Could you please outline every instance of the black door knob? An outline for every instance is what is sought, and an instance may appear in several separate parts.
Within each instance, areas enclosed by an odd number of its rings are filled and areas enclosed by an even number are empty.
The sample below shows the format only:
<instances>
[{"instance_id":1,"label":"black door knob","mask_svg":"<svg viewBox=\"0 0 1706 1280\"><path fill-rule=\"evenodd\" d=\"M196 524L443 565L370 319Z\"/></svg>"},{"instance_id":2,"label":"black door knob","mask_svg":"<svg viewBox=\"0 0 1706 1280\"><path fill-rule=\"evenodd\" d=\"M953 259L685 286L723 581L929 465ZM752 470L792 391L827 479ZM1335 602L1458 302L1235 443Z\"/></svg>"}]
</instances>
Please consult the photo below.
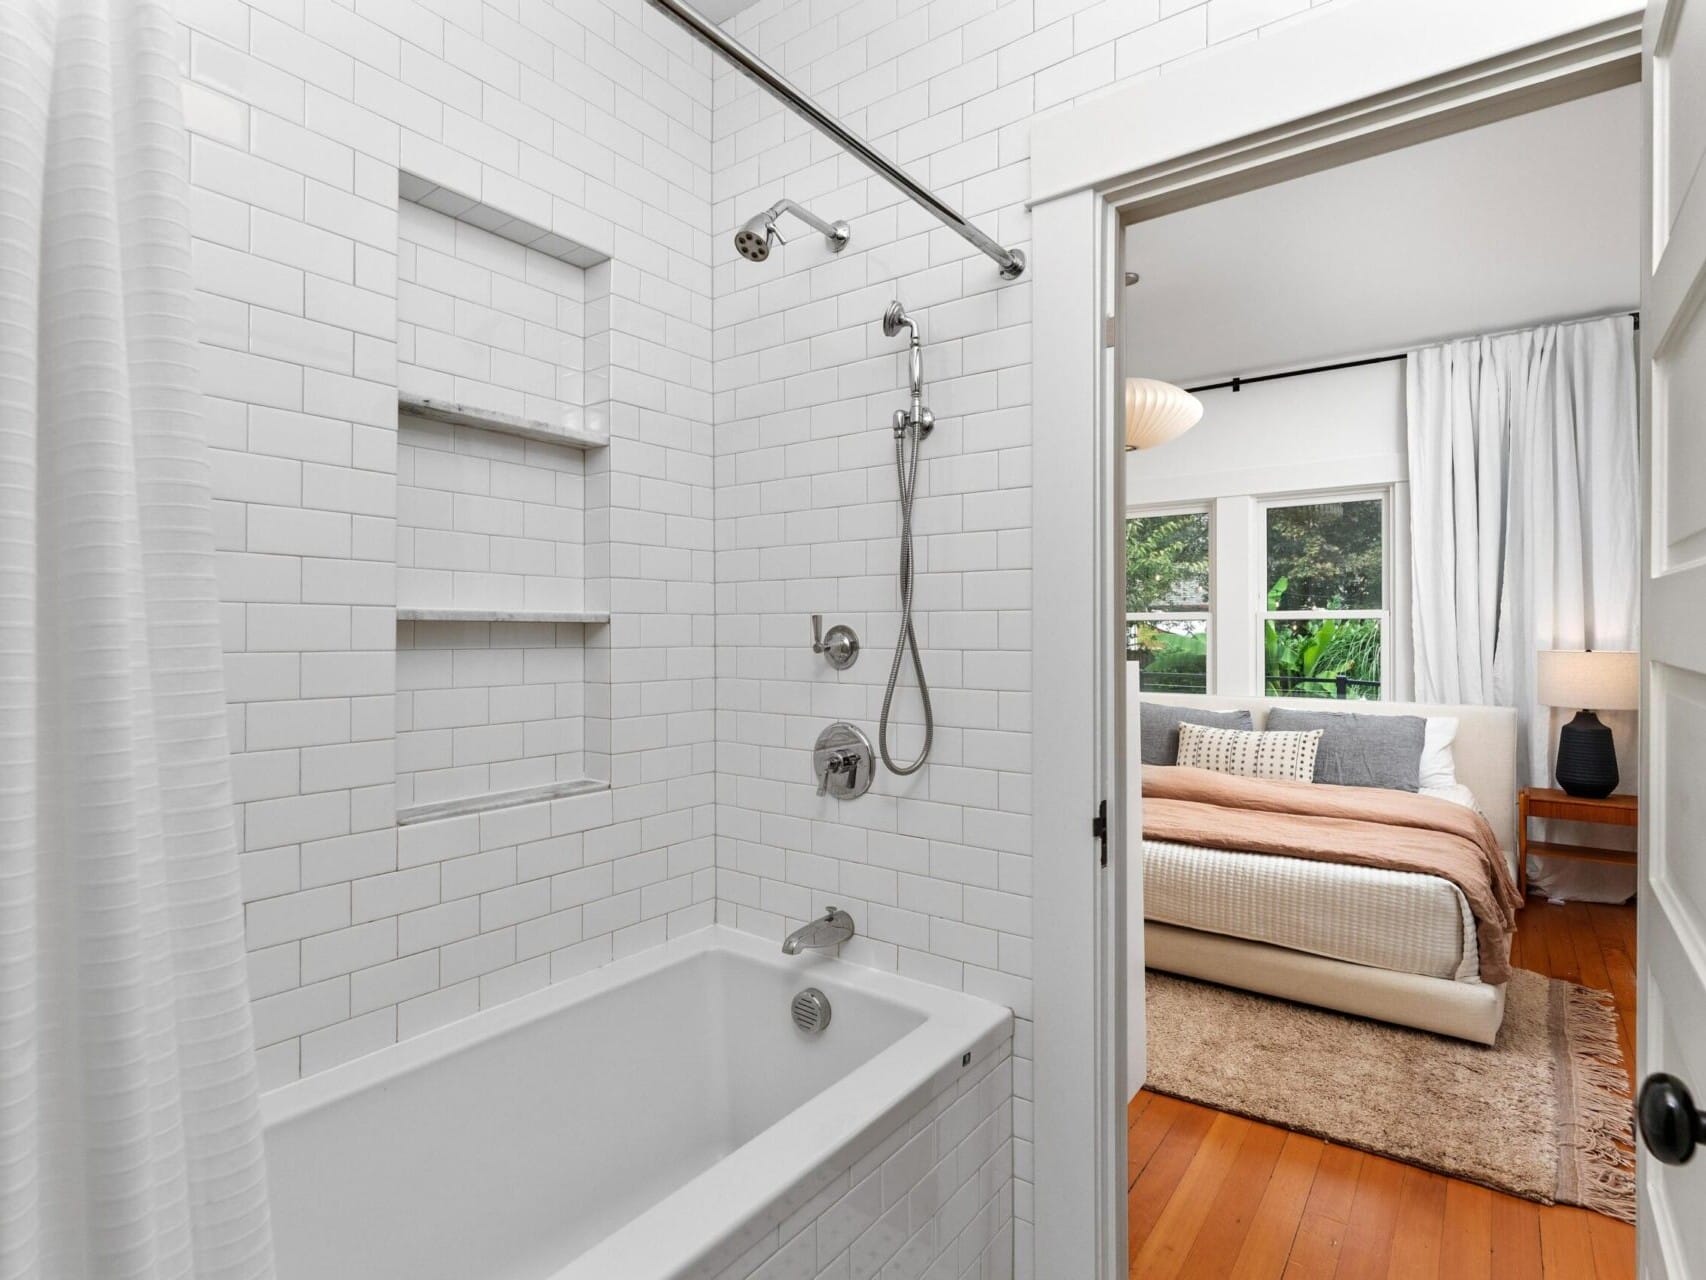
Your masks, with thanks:
<instances>
[{"instance_id":1,"label":"black door knob","mask_svg":"<svg viewBox=\"0 0 1706 1280\"><path fill-rule=\"evenodd\" d=\"M1656 1073L1644 1079L1639 1093L1637 1111L1640 1132L1645 1145L1654 1158L1666 1164L1681 1165L1688 1161L1701 1143L1706 1143L1706 1116L1697 1109L1686 1085L1677 1077L1664 1073Z\"/></svg>"}]
</instances>

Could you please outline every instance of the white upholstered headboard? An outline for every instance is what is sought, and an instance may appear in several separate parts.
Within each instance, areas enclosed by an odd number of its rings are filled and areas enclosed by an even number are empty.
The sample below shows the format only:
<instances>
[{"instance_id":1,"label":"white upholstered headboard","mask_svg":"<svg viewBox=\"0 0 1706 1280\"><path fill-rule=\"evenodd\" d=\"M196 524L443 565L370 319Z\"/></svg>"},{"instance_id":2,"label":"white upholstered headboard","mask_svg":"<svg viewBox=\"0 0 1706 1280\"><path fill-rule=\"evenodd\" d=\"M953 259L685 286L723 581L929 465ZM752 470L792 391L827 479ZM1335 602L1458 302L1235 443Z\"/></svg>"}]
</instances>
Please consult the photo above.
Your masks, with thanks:
<instances>
[{"instance_id":1,"label":"white upholstered headboard","mask_svg":"<svg viewBox=\"0 0 1706 1280\"><path fill-rule=\"evenodd\" d=\"M1515 849L1517 715L1513 708L1486 706L1460 706L1408 703L1331 701L1315 698L1279 698L1173 694L1140 695L1133 680L1130 690L1128 738L1132 762L1138 761L1140 701L1222 710L1249 709L1256 729L1263 728L1268 708L1280 707L1314 711L1385 715L1450 716L1459 721L1454 750L1457 780L1471 790L1507 855Z\"/></svg>"}]
</instances>

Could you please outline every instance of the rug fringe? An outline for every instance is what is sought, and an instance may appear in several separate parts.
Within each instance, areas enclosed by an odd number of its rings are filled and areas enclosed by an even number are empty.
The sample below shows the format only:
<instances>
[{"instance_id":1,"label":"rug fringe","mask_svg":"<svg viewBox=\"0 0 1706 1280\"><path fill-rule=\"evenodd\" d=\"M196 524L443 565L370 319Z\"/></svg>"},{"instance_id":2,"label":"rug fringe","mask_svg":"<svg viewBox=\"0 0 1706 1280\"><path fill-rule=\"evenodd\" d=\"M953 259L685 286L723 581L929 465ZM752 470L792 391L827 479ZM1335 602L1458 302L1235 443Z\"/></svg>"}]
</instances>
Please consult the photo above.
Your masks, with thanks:
<instances>
[{"instance_id":1,"label":"rug fringe","mask_svg":"<svg viewBox=\"0 0 1706 1280\"><path fill-rule=\"evenodd\" d=\"M1576 984L1560 984L1564 993L1561 1028L1566 1052L1559 1059L1567 1064L1570 1077L1561 1091L1559 1113L1559 1196L1594 1211L1628 1222L1634 1222L1634 1141L1632 1109L1611 996Z\"/></svg>"}]
</instances>

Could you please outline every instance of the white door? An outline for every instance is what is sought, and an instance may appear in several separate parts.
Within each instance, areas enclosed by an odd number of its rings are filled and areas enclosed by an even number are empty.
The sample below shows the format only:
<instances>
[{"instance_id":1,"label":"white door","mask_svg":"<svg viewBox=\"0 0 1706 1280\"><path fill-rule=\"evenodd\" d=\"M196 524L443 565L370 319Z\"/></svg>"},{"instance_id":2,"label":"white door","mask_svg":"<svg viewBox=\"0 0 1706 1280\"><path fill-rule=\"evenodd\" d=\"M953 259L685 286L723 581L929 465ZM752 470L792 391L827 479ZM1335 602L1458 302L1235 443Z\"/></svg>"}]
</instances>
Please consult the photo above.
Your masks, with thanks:
<instances>
[{"instance_id":1,"label":"white door","mask_svg":"<svg viewBox=\"0 0 1706 1280\"><path fill-rule=\"evenodd\" d=\"M1650 514L1643 595L1642 868L1638 954L1638 1061L1643 1144L1638 1167L1640 1272L1644 1280L1706 1280L1706 1154L1691 1149L1706 1138L1698 1105L1706 1104L1706 304L1706 0L1650 0L1642 50L1648 153L1642 331L1644 475Z\"/></svg>"}]
</instances>

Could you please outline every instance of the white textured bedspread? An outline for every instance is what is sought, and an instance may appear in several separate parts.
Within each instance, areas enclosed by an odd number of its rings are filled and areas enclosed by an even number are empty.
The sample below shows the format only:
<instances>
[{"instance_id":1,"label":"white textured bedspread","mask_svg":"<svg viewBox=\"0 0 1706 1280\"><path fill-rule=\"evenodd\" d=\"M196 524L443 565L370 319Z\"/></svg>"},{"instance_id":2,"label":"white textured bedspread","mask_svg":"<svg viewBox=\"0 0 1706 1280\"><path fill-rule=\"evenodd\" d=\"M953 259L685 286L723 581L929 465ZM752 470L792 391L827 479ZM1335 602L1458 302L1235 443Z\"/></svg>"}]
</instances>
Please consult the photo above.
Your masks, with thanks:
<instances>
[{"instance_id":1,"label":"white textured bedspread","mask_svg":"<svg viewBox=\"0 0 1706 1280\"><path fill-rule=\"evenodd\" d=\"M1448 881L1430 875L1255 853L1218 850L1149 839L1143 842L1143 894L1146 919L1262 942L1360 964L1452 980L1479 981L1479 967L1473 918L1463 893Z\"/></svg>"}]
</instances>

